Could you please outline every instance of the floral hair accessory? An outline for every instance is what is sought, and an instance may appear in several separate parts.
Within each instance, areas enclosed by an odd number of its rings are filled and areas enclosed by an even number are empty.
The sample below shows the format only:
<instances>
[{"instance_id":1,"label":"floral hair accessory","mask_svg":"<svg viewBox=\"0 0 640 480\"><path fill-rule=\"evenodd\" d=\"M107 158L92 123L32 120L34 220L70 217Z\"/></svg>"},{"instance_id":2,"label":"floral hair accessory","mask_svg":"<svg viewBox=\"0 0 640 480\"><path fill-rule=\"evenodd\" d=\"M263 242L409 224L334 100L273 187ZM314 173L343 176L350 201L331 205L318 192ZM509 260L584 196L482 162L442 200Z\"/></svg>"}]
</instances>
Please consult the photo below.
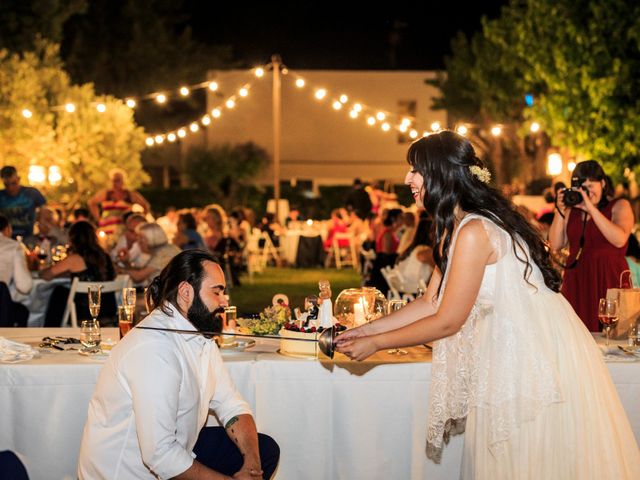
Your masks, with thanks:
<instances>
[{"instance_id":1,"label":"floral hair accessory","mask_svg":"<svg viewBox=\"0 0 640 480\"><path fill-rule=\"evenodd\" d=\"M486 184L490 184L489 183L491 179L491 174L489 170L485 167L481 167L477 165L473 165L468 167L471 172L477 179Z\"/></svg>"}]
</instances>

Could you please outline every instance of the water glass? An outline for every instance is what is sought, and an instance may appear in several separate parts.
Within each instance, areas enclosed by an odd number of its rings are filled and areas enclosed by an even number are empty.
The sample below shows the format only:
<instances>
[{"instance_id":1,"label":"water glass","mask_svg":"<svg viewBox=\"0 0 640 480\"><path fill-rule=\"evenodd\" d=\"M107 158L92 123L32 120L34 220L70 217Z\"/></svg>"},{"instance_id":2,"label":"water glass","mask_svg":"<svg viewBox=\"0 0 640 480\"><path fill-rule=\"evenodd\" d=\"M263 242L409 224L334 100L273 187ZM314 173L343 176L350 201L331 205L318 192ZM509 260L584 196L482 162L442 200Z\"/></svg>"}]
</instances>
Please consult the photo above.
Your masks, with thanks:
<instances>
[{"instance_id":1,"label":"water glass","mask_svg":"<svg viewBox=\"0 0 640 480\"><path fill-rule=\"evenodd\" d=\"M396 311L402 309L406 305L406 301L404 300L393 299L388 302L387 309L387 314L391 314ZM386 352L389 354L405 355L409 353L405 350L396 348L395 349L391 349Z\"/></svg>"},{"instance_id":2,"label":"water glass","mask_svg":"<svg viewBox=\"0 0 640 480\"><path fill-rule=\"evenodd\" d=\"M99 321L95 320L84 320L81 322L80 341L82 345L81 352L88 354L96 354L101 353L100 345L101 341L101 334Z\"/></svg>"},{"instance_id":3,"label":"water glass","mask_svg":"<svg viewBox=\"0 0 640 480\"><path fill-rule=\"evenodd\" d=\"M225 318L225 324L226 328L233 329L237 327L237 306L228 306L224 308Z\"/></svg>"}]
</instances>

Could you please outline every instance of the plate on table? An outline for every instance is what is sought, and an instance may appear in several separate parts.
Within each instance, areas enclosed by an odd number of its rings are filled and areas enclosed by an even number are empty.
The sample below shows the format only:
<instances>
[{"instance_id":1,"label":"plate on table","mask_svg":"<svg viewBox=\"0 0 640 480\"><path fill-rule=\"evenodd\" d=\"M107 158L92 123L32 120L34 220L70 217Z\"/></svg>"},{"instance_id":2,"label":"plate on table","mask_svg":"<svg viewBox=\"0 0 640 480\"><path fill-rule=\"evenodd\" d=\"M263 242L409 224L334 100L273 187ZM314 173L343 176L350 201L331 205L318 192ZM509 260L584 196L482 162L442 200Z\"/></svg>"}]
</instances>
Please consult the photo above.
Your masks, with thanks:
<instances>
[{"instance_id":1,"label":"plate on table","mask_svg":"<svg viewBox=\"0 0 640 480\"><path fill-rule=\"evenodd\" d=\"M223 353L233 353L242 352L256 345L256 341L252 339L247 340L236 340L233 344L229 345L220 344L218 348Z\"/></svg>"},{"instance_id":2,"label":"plate on table","mask_svg":"<svg viewBox=\"0 0 640 480\"><path fill-rule=\"evenodd\" d=\"M101 359L105 359L109 356L110 352L109 350L102 350L101 349L99 353L89 353L85 351L81 350L77 350L79 354L90 358Z\"/></svg>"}]
</instances>

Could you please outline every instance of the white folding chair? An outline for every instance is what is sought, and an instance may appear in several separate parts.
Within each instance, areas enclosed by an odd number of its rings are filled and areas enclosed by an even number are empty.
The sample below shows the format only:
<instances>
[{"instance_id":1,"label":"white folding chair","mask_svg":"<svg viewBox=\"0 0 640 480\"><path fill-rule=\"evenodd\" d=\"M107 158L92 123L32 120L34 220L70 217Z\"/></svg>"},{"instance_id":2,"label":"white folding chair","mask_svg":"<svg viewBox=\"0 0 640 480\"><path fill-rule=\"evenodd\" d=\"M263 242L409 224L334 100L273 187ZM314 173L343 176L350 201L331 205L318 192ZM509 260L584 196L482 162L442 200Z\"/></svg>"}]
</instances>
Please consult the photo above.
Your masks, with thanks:
<instances>
[{"instance_id":1,"label":"white folding chair","mask_svg":"<svg viewBox=\"0 0 640 480\"><path fill-rule=\"evenodd\" d=\"M407 302L413 301L415 297L410 293L401 292L404 288L404 279L398 268L387 266L381 269L382 275L389 287L387 298L390 300L394 299L399 300L403 300Z\"/></svg>"},{"instance_id":2,"label":"white folding chair","mask_svg":"<svg viewBox=\"0 0 640 480\"><path fill-rule=\"evenodd\" d=\"M131 281L129 275L123 274L119 274L114 281L104 282L80 281L77 277L72 280L65 310L62 321L61 326L66 326L70 317L71 321L71 327L78 327L78 322L74 299L77 292L86 292L89 285L102 285L102 294L113 292L120 295L123 288L131 286Z\"/></svg>"},{"instance_id":3,"label":"white folding chair","mask_svg":"<svg viewBox=\"0 0 640 480\"><path fill-rule=\"evenodd\" d=\"M357 270L358 270L358 259L356 251L355 241L353 236L351 233L341 232L339 233L335 233L332 240L332 247L327 260L330 262L332 256L335 261L336 268L340 269L344 266L349 266ZM340 244L346 242L349 244L346 246L340 246Z\"/></svg>"}]
</instances>

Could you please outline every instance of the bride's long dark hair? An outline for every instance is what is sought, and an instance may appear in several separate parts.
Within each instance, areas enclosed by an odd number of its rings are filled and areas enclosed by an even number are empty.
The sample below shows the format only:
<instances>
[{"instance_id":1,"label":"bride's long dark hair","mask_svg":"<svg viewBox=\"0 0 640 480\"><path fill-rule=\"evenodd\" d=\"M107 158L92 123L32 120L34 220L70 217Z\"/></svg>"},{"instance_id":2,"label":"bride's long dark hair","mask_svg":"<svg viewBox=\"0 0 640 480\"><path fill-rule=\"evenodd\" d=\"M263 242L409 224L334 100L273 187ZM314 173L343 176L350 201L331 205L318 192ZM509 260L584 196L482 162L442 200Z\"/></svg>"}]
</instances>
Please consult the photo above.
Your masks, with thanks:
<instances>
[{"instance_id":1,"label":"bride's long dark hair","mask_svg":"<svg viewBox=\"0 0 640 480\"><path fill-rule=\"evenodd\" d=\"M552 266L549 253L540 235L501 193L475 176L468 167L475 166L483 168L483 164L476 154L471 144L467 139L452 131L444 131L421 138L410 145L407 155L407 162L425 178L421 193L426 208L433 220L434 261L444 276L448 260L450 243L455 226L455 209L457 205L464 212L477 214L489 219L506 231L511 236L515 256L525 264L524 277L527 282L532 270L530 260L521 244L528 246L531 258L540 269L547 287L556 292L560 291L561 279L559 274Z\"/></svg>"}]
</instances>

